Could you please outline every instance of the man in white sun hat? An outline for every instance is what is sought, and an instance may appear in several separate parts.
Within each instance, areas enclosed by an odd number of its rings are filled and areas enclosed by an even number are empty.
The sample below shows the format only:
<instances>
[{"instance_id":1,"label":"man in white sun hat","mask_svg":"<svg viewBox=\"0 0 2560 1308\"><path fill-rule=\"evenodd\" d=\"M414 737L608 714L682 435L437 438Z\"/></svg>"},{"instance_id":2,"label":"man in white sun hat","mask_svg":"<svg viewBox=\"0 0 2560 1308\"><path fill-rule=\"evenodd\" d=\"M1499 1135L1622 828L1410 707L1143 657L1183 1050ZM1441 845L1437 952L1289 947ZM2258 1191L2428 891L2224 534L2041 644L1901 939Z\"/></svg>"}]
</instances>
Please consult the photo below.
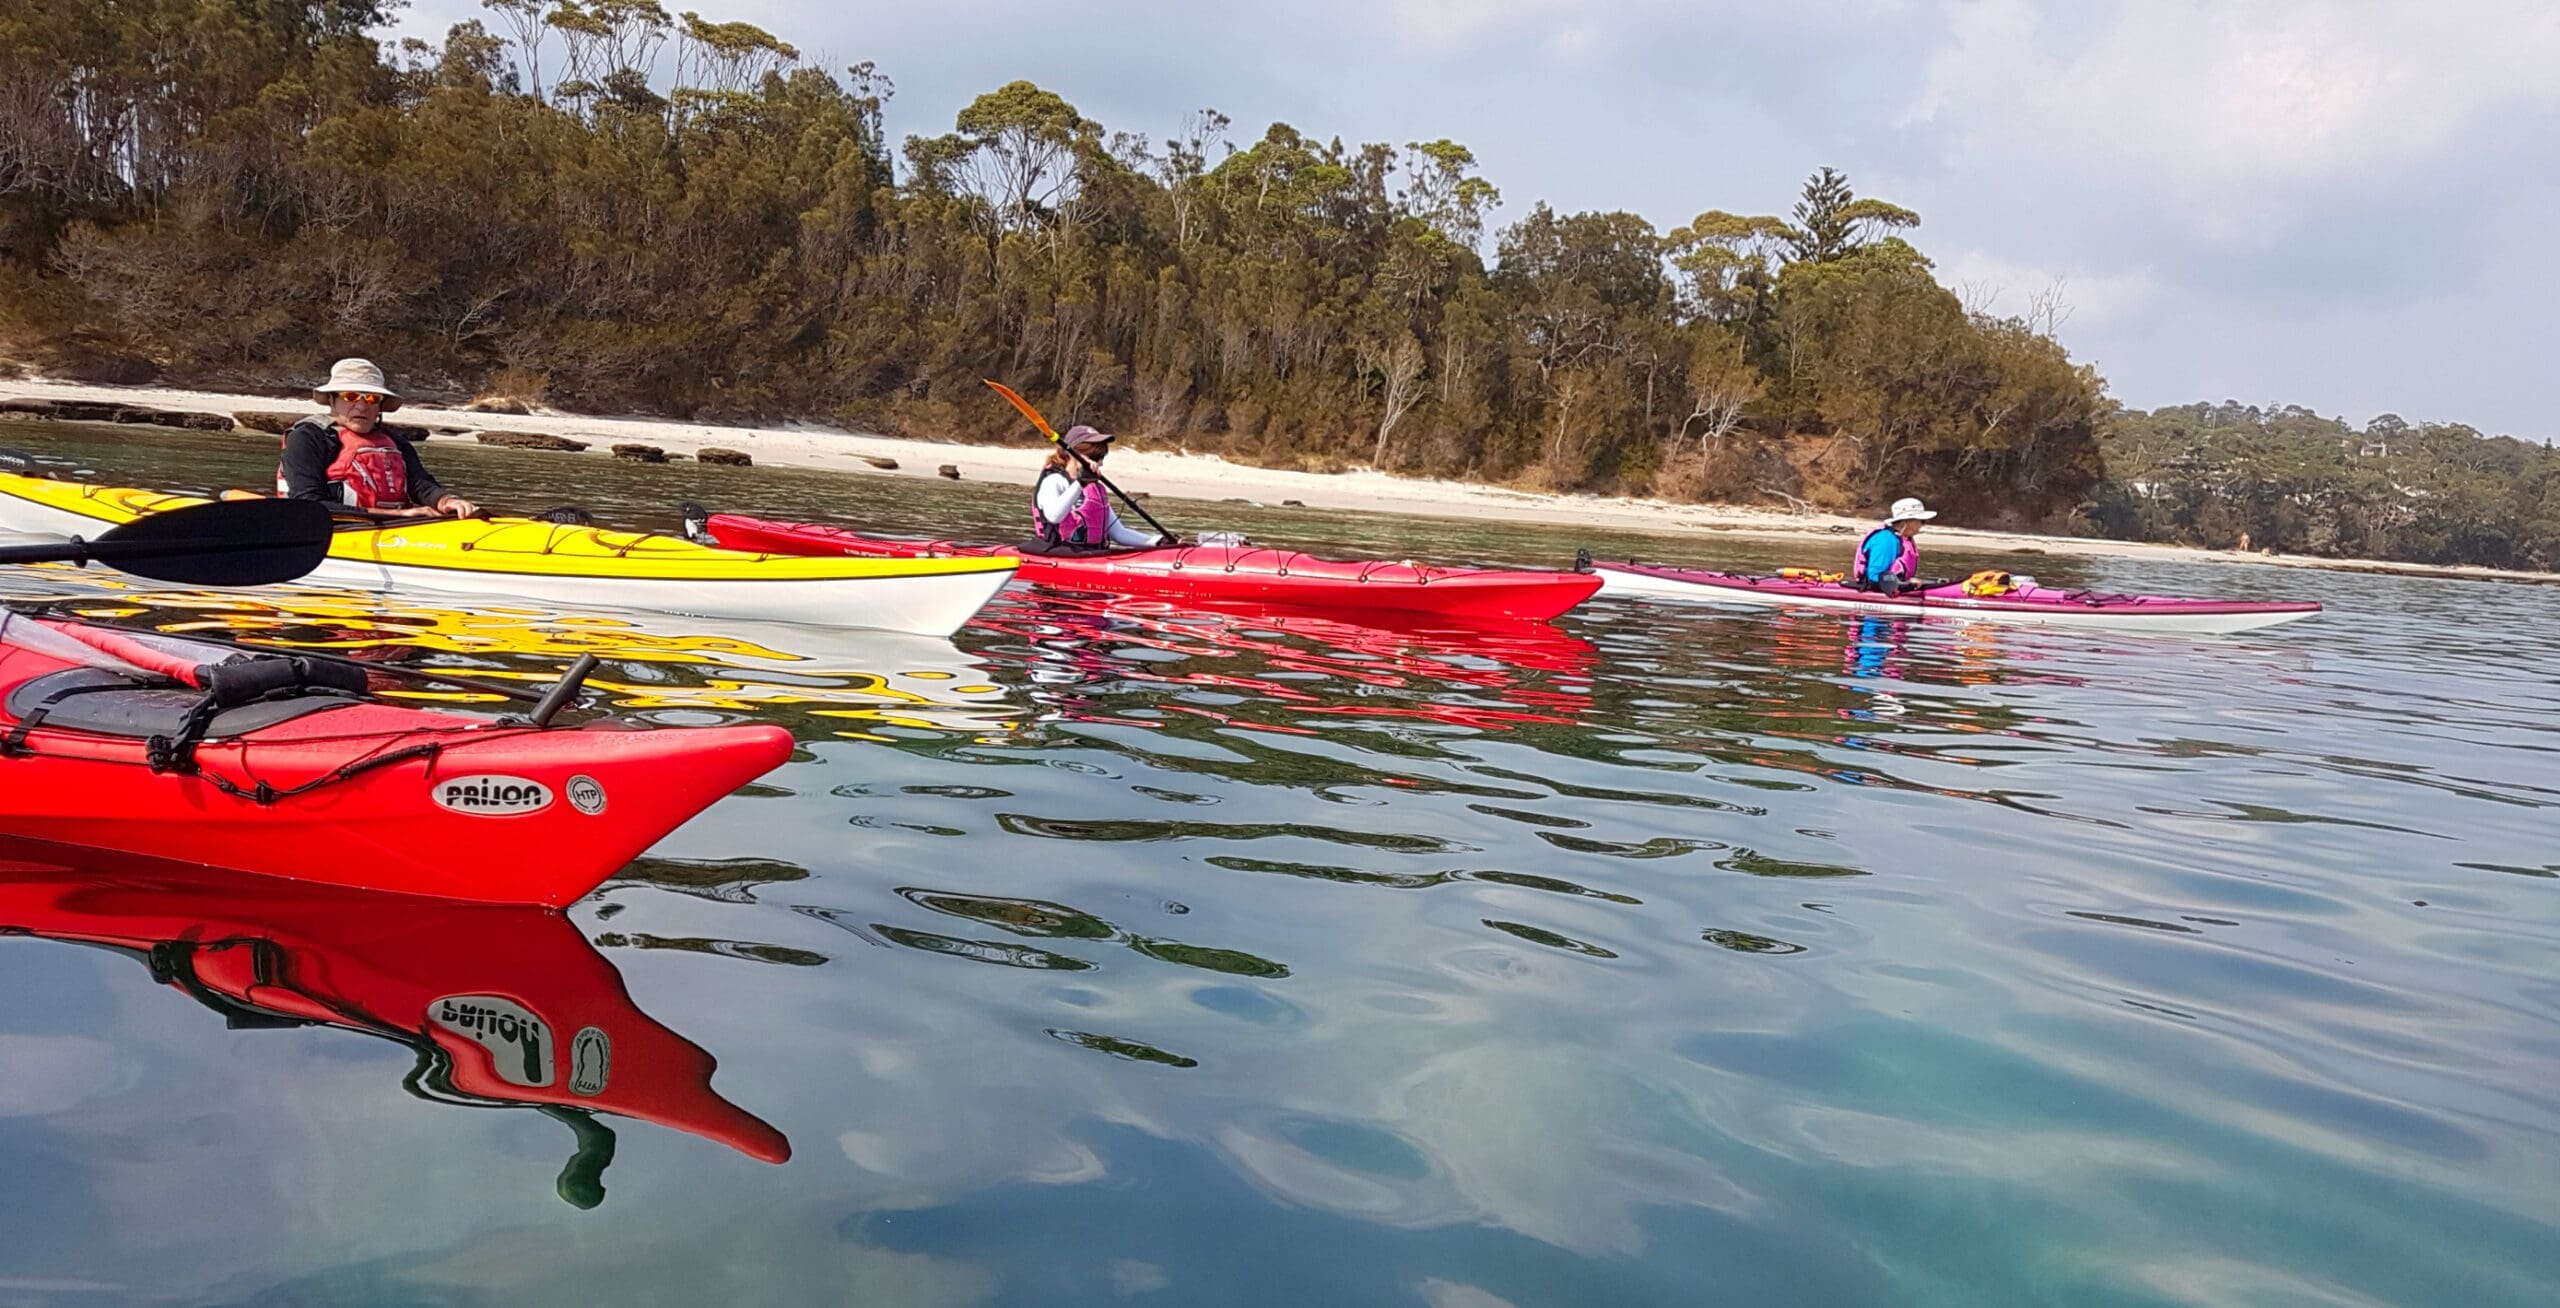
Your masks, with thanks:
<instances>
[{"instance_id":1,"label":"man in white sun hat","mask_svg":"<svg viewBox=\"0 0 2560 1308\"><path fill-rule=\"evenodd\" d=\"M1857 589L1893 594L1915 587L1918 569L1917 534L1923 522L1938 516L1916 497L1904 497L1894 502L1884 523L1870 531L1857 547L1849 578L1850 584Z\"/></svg>"},{"instance_id":2,"label":"man in white sun hat","mask_svg":"<svg viewBox=\"0 0 2560 1308\"><path fill-rule=\"evenodd\" d=\"M384 372L368 359L338 359L326 381L314 387L314 395L329 406L329 414L302 419L285 434L276 482L279 496L360 509L383 519L476 515L478 506L446 489L426 469L408 438L381 428L381 416L400 407L400 396L389 387Z\"/></svg>"}]
</instances>

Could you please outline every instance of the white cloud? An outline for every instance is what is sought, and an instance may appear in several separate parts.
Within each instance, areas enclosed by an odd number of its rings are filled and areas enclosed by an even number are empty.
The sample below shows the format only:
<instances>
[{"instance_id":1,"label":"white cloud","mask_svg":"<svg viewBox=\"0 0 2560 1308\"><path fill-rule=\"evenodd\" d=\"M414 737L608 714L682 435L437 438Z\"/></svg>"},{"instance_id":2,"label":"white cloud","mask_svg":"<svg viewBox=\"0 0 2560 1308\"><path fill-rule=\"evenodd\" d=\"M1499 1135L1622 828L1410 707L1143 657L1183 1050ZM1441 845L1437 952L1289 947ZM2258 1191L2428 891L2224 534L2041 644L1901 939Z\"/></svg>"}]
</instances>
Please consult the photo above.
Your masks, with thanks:
<instances>
[{"instance_id":1,"label":"white cloud","mask_svg":"<svg viewBox=\"0 0 2560 1308\"><path fill-rule=\"evenodd\" d=\"M2425 6L2376 2L2158 0L2119 6L2087 40L2061 28L2066 8L2023 0L1968 0L1953 10L1949 43L1932 59L1926 88L1905 118L1905 125L1940 131L1959 170L1978 175L1997 167L2048 184L2060 178L2094 182L2107 194L2136 193L2216 245L2247 251L2272 246L2331 187L2359 188L2432 165L2441 152L2494 149L2515 109L2560 107L2560 82L2548 71L2560 58L2560 10L2528 0L2452 0Z\"/></svg>"}]
</instances>

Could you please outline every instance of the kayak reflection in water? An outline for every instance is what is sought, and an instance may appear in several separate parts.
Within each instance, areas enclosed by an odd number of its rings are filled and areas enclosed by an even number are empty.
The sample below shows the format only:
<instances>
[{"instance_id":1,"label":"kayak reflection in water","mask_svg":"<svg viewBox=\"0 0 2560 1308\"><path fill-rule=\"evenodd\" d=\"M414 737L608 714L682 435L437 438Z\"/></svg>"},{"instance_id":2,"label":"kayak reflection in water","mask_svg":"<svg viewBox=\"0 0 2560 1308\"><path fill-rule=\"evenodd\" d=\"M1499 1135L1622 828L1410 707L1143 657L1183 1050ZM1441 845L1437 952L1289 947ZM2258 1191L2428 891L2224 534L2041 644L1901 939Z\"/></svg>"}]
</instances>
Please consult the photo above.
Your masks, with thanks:
<instances>
[{"instance_id":1,"label":"kayak reflection in water","mask_svg":"<svg viewBox=\"0 0 2560 1308\"><path fill-rule=\"evenodd\" d=\"M1035 483L1033 498L1034 539L1025 545L1026 551L1038 554L1090 554L1122 549L1162 547L1180 543L1175 536L1133 529L1122 522L1109 500L1100 466L1115 438L1086 425L1075 425L1062 434Z\"/></svg>"},{"instance_id":2,"label":"kayak reflection in water","mask_svg":"<svg viewBox=\"0 0 2560 1308\"><path fill-rule=\"evenodd\" d=\"M617 1140L598 1114L640 1119L692 1133L772 1164L789 1159L789 1142L778 1130L722 1098L708 1084L717 1064L706 1051L638 1011L617 971L564 914L532 906L476 904L267 878L0 836L0 931L130 952L159 980L211 1007L235 1030L328 1025L383 1036L412 1047L419 1057L403 1088L433 1102L481 1107L531 1107L568 1125L578 1141L556 1184L562 1199L582 1209L599 1205Z\"/></svg>"}]
</instances>

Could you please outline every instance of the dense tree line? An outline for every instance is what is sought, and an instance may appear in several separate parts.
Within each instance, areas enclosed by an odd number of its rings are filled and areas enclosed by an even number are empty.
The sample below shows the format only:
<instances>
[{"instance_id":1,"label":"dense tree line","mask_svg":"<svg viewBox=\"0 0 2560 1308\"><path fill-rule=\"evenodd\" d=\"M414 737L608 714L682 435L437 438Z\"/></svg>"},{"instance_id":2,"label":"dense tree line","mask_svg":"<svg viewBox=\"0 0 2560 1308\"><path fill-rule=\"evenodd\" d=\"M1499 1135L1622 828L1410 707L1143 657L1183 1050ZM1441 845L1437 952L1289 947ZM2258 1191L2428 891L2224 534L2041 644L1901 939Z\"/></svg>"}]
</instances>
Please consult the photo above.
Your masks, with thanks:
<instances>
[{"instance_id":1,"label":"dense tree line","mask_svg":"<svg viewBox=\"0 0 2560 1308\"><path fill-rule=\"evenodd\" d=\"M2507 437L2489 437L2459 424L2411 423L2394 414L2379 415L2360 429L2297 406L2263 408L2226 401L2120 414L2104 430L2108 479L2086 511L2089 525L2105 535L2319 555L2560 571L2560 450Z\"/></svg>"},{"instance_id":2,"label":"dense tree line","mask_svg":"<svg viewBox=\"0 0 2560 1308\"><path fill-rule=\"evenodd\" d=\"M1158 141L1105 129L1053 92L1021 81L976 98L943 135L888 142L880 114L890 84L868 65L831 73L759 28L667 13L653 0L486 0L489 21L458 24L440 45L378 42L385 0L18 0L0 15L0 334L53 366L198 383L290 381L340 353L369 353L432 391L503 391L560 405L728 418L823 417L884 430L994 439L1021 435L975 379L1008 379L1063 415L1254 461L1456 475L1551 487L1868 508L1896 493L1924 493L1981 519L2049 520L2081 504L2098 480L2102 384L2043 331L1966 311L1904 236L1919 220L1823 169L1787 217L1708 212L1667 233L1632 213L1555 213L1543 204L1488 232L1498 193L1460 143L1344 146L1277 123L1240 145L1206 109Z\"/></svg>"}]
</instances>

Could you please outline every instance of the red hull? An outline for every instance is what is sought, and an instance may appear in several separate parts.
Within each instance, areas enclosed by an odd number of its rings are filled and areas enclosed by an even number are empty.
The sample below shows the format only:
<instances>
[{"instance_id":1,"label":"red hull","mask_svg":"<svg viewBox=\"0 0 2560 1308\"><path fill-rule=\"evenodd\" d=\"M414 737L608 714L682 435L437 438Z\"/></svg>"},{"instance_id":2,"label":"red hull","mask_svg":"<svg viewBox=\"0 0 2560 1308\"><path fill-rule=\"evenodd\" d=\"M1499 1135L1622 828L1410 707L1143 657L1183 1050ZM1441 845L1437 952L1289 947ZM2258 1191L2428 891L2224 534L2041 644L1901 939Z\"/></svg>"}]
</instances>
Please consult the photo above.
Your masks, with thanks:
<instances>
[{"instance_id":1,"label":"red hull","mask_svg":"<svg viewBox=\"0 0 2560 1308\"><path fill-rule=\"evenodd\" d=\"M514 727L463 715L361 701L202 744L196 774L152 771L146 739L38 725L14 754L0 755L0 832L189 863L363 888L489 902L561 906L578 899L701 809L784 761L792 747L789 732L775 725L650 730ZM73 666L27 648L0 645L0 701L25 681ZM20 725L0 708L0 734Z\"/></svg>"},{"instance_id":2,"label":"red hull","mask_svg":"<svg viewBox=\"0 0 2560 1308\"><path fill-rule=\"evenodd\" d=\"M1212 605L1426 614L1465 620L1548 620L1587 600L1601 586L1597 575L1564 571L1443 568L1409 562L1345 561L1262 547L1183 546L1100 555L1047 557L1022 554L1018 578L1060 589L1162 597ZM712 515L705 530L722 547L766 553L874 557L989 556L1015 553L1006 547L887 539L823 525L783 523L730 514Z\"/></svg>"}]
</instances>

